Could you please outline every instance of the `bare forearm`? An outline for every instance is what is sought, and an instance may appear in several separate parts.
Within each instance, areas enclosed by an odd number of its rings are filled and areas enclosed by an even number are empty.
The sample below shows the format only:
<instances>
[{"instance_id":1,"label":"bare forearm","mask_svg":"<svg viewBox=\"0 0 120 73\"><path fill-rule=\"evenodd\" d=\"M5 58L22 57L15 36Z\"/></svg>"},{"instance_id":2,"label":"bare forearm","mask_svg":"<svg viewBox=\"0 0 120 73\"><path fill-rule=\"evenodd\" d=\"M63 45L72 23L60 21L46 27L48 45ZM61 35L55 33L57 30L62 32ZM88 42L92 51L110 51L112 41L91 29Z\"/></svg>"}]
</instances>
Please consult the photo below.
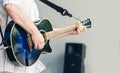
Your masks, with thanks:
<instances>
[{"instance_id":1,"label":"bare forearm","mask_svg":"<svg viewBox=\"0 0 120 73\"><path fill-rule=\"evenodd\" d=\"M9 15L13 20L13 21L22 27L29 33L31 34L36 32L37 29L33 22L30 20L28 16L25 12L20 6L13 4L7 4L4 6ZM33 29L34 29L34 30L33 31Z\"/></svg>"},{"instance_id":2,"label":"bare forearm","mask_svg":"<svg viewBox=\"0 0 120 73\"><path fill-rule=\"evenodd\" d=\"M69 31L67 32L66 32L56 36L55 38L64 37L72 35L75 35L73 33L75 32L73 31ZM53 31L60 31L64 28L53 28Z\"/></svg>"},{"instance_id":3,"label":"bare forearm","mask_svg":"<svg viewBox=\"0 0 120 73\"><path fill-rule=\"evenodd\" d=\"M56 37L65 37L65 36L70 36L70 35L77 35L77 34L80 34L81 32L85 32L86 31L86 27L82 25L81 23L78 22L78 23L75 24L71 26L65 27L64 28L54 28L54 31L56 31L60 33L60 35L56 36ZM60 32L62 32L60 33ZM62 33L62 34L61 34Z\"/></svg>"},{"instance_id":4,"label":"bare forearm","mask_svg":"<svg viewBox=\"0 0 120 73\"><path fill-rule=\"evenodd\" d=\"M35 49L39 49L39 50L43 49L45 42L44 44L44 39L42 35L39 31L35 25L30 19L23 9L21 9L23 8L18 5L14 4L7 4L4 6L9 15L13 20L13 21L24 29L30 34L31 34L32 41L34 44Z\"/></svg>"}]
</instances>

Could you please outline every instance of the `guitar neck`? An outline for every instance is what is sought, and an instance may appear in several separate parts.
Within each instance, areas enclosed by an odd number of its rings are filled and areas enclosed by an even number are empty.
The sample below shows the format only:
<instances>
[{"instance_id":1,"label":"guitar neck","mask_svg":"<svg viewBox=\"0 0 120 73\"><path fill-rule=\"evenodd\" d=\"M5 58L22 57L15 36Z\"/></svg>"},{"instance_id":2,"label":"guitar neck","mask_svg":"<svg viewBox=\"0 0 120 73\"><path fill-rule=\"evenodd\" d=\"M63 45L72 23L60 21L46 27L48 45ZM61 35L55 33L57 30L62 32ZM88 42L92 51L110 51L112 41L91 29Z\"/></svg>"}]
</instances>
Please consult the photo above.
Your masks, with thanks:
<instances>
[{"instance_id":1,"label":"guitar neck","mask_svg":"<svg viewBox=\"0 0 120 73\"><path fill-rule=\"evenodd\" d=\"M46 35L46 40L52 39L55 38L67 36L63 34L66 34L71 31L74 31L76 28L76 26L74 25L71 26L59 29L57 29L53 31L47 32Z\"/></svg>"}]
</instances>

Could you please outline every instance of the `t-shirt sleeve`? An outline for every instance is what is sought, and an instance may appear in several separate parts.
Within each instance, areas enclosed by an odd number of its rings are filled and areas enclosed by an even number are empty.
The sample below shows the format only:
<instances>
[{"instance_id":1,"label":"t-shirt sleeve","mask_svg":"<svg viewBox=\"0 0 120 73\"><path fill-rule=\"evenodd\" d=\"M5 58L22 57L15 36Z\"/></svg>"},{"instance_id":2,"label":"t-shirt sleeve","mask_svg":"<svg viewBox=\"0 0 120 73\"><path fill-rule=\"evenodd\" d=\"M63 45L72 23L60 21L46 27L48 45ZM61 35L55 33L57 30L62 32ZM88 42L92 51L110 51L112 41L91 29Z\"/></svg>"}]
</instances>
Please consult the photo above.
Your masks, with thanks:
<instances>
[{"instance_id":1,"label":"t-shirt sleeve","mask_svg":"<svg viewBox=\"0 0 120 73\"><path fill-rule=\"evenodd\" d=\"M21 1L23 0L3 0L3 6L6 4L16 4L21 6Z\"/></svg>"}]
</instances>

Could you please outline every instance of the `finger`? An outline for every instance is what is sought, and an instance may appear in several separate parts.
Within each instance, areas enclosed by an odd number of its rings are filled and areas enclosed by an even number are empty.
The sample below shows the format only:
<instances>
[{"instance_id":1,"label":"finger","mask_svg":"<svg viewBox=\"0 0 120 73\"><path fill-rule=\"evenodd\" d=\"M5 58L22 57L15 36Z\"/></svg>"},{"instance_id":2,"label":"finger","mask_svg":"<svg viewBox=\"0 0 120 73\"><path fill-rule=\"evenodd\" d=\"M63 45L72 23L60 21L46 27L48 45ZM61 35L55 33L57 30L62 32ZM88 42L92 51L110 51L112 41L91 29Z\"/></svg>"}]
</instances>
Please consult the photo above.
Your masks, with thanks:
<instances>
[{"instance_id":1,"label":"finger","mask_svg":"<svg viewBox=\"0 0 120 73\"><path fill-rule=\"evenodd\" d=\"M79 20L76 24L78 26L82 26L82 24Z\"/></svg>"},{"instance_id":2,"label":"finger","mask_svg":"<svg viewBox=\"0 0 120 73\"><path fill-rule=\"evenodd\" d=\"M41 50L41 44L38 44L37 47L38 50Z\"/></svg>"},{"instance_id":3,"label":"finger","mask_svg":"<svg viewBox=\"0 0 120 73\"><path fill-rule=\"evenodd\" d=\"M87 31L87 30L86 26L83 26L83 31Z\"/></svg>"},{"instance_id":4,"label":"finger","mask_svg":"<svg viewBox=\"0 0 120 73\"><path fill-rule=\"evenodd\" d=\"M41 50L44 48L44 43L39 43L38 45L38 49Z\"/></svg>"},{"instance_id":5,"label":"finger","mask_svg":"<svg viewBox=\"0 0 120 73\"><path fill-rule=\"evenodd\" d=\"M41 48L43 49L45 44L44 40L41 44Z\"/></svg>"},{"instance_id":6,"label":"finger","mask_svg":"<svg viewBox=\"0 0 120 73\"><path fill-rule=\"evenodd\" d=\"M79 28L77 28L77 34L79 34L81 32Z\"/></svg>"},{"instance_id":7,"label":"finger","mask_svg":"<svg viewBox=\"0 0 120 73\"><path fill-rule=\"evenodd\" d=\"M78 31L83 31L84 29L84 27L82 26L78 26L80 27L76 27L80 30Z\"/></svg>"},{"instance_id":8,"label":"finger","mask_svg":"<svg viewBox=\"0 0 120 73\"><path fill-rule=\"evenodd\" d=\"M37 43L34 43L34 48L37 49Z\"/></svg>"}]
</instances>

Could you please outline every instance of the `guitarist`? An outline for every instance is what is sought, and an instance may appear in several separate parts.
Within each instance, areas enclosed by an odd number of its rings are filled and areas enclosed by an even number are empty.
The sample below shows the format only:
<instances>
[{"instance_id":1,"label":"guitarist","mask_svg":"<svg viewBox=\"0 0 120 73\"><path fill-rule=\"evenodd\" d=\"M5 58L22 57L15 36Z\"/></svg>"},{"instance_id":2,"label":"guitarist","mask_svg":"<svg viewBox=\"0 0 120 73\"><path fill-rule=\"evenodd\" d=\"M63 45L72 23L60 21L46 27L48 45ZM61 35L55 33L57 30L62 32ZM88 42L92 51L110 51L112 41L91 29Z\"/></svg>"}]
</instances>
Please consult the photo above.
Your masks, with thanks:
<instances>
[{"instance_id":1,"label":"guitarist","mask_svg":"<svg viewBox=\"0 0 120 73\"><path fill-rule=\"evenodd\" d=\"M0 6L1 4L0 11L0 23L2 27L2 31L4 32L4 30L7 24L12 20L17 24L22 27L22 28L26 30L26 32L30 34L33 42L35 46L38 50L41 50L44 46L45 44L44 39L42 35L38 30L34 23L33 22L40 19L39 17L39 13L36 5L34 0L0 0ZM6 50L0 50L0 72L7 73L5 72L12 73L38 73L42 72L45 68L45 66L39 61L38 61L33 65L29 67L18 67L10 63L8 59L7 58L5 51ZM76 25L76 28L72 31L62 35L63 36L79 34L80 33L86 31L86 27L82 26L82 24L78 22L78 23L74 24ZM57 29L59 28L55 29L55 30L59 30L61 28ZM3 48L3 45L1 45L1 48Z\"/></svg>"}]
</instances>

